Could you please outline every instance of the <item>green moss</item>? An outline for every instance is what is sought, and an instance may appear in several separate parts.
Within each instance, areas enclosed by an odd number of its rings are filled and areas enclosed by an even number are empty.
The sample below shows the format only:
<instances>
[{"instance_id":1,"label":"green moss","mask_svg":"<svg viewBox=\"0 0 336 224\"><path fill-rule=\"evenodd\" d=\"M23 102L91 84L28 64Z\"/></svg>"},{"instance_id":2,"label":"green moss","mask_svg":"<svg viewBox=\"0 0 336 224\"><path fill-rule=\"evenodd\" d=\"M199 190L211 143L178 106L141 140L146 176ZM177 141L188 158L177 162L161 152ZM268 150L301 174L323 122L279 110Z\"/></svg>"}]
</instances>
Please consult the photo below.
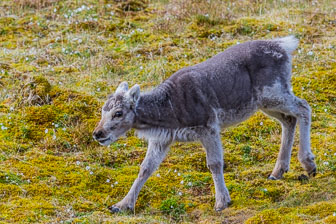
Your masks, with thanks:
<instances>
[{"instance_id":1,"label":"green moss","mask_svg":"<svg viewBox=\"0 0 336 224\"><path fill-rule=\"evenodd\" d=\"M177 200L179 199L174 198L170 198L163 201L162 202L160 206L160 210L164 213L170 215L176 220L177 219L178 221L181 217L180 216L185 213L185 205L182 203Z\"/></svg>"},{"instance_id":2,"label":"green moss","mask_svg":"<svg viewBox=\"0 0 336 224\"><path fill-rule=\"evenodd\" d=\"M320 202L307 207L308 208L302 209L302 213L308 215L314 216L318 216L319 219L321 219L331 215L336 211L336 203L328 202Z\"/></svg>"},{"instance_id":3,"label":"green moss","mask_svg":"<svg viewBox=\"0 0 336 224\"><path fill-rule=\"evenodd\" d=\"M55 208L50 202L45 200L45 198L37 197L33 198L19 198L11 200L11 203L4 204L0 204L0 208L2 212L0 214L0 218L12 222L35 222L39 220L43 220L46 217L55 214Z\"/></svg>"},{"instance_id":4,"label":"green moss","mask_svg":"<svg viewBox=\"0 0 336 224\"><path fill-rule=\"evenodd\" d=\"M333 212L336 210L335 203L331 202L321 202L316 204L310 205L302 209L288 208L282 208L266 210L262 211L253 217L248 219L246 223L294 223L292 222L299 223L305 223L305 220L311 220L320 221L324 222L326 220L330 221L334 219L333 217L335 217Z\"/></svg>"},{"instance_id":5,"label":"green moss","mask_svg":"<svg viewBox=\"0 0 336 224\"><path fill-rule=\"evenodd\" d=\"M287 213L292 209L288 209L284 208L285 209L273 210L265 210L259 213L255 216L247 220L246 223L256 224L267 223L293 223L293 222L297 223L301 223L303 221L298 217L292 216L288 217L283 215Z\"/></svg>"}]
</instances>

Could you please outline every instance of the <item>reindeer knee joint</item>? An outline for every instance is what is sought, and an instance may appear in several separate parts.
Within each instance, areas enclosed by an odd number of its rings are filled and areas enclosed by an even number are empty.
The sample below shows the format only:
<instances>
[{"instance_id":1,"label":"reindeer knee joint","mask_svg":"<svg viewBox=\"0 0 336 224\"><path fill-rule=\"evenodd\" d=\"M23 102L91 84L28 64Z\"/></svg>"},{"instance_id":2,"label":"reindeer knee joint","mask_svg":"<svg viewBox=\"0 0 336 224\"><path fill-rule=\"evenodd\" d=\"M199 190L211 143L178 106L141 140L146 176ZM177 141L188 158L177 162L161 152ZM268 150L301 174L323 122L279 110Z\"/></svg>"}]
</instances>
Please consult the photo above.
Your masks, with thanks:
<instances>
[{"instance_id":1,"label":"reindeer knee joint","mask_svg":"<svg viewBox=\"0 0 336 224\"><path fill-rule=\"evenodd\" d=\"M223 162L219 161L214 163L208 164L208 168L209 168L211 172L218 173L222 171L223 169L223 164L224 166Z\"/></svg>"},{"instance_id":2,"label":"reindeer knee joint","mask_svg":"<svg viewBox=\"0 0 336 224\"><path fill-rule=\"evenodd\" d=\"M147 166L141 166L139 174L140 179L141 178L147 176L149 173L150 175L150 168Z\"/></svg>"}]
</instances>

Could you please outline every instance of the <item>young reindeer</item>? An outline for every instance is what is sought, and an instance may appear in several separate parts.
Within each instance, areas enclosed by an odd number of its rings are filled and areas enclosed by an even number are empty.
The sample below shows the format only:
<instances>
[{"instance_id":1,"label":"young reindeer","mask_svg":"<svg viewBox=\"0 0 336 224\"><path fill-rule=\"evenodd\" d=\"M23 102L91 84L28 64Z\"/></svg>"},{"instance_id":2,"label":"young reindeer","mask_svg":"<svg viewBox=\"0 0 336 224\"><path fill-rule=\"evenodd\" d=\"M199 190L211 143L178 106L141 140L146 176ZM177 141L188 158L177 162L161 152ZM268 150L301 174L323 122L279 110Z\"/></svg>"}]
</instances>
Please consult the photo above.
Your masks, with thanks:
<instances>
[{"instance_id":1,"label":"young reindeer","mask_svg":"<svg viewBox=\"0 0 336 224\"><path fill-rule=\"evenodd\" d=\"M145 182L158 167L165 157L171 144L175 141L200 141L205 148L207 165L211 172L215 187L215 210L220 211L227 207L231 201L230 196L223 177L223 152L220 134L221 129L244 121L252 115L259 109L269 116L278 120L282 126L282 137L280 151L274 169L268 178L272 180L280 179L289 169L290 159L297 120L300 128L300 146L298 157L304 169L311 175L315 175L316 167L310 145L311 108L306 101L295 96L291 90L291 55L298 45L298 40L292 36L282 38L262 41L252 41L234 46L199 64L181 69L153 90L141 94L139 85L135 85L129 90L126 82L121 83L114 94L109 97L102 109L102 117L92 136L102 145L106 146L115 141L122 135L132 128L136 129L139 136L148 140L148 150L140 168L140 173L125 198L116 204L110 207L111 212L118 212L126 210L133 210L139 193Z\"/></svg>"}]
</instances>

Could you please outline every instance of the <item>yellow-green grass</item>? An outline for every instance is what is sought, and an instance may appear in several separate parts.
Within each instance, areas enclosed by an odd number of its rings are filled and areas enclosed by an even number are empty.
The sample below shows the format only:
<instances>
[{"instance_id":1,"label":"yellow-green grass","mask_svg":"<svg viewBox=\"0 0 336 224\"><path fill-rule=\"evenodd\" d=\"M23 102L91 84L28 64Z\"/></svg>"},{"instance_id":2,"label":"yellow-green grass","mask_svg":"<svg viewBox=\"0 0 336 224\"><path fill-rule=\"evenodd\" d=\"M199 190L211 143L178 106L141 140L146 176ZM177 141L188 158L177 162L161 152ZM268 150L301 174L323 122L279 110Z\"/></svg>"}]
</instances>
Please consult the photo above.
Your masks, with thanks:
<instances>
[{"instance_id":1,"label":"yellow-green grass","mask_svg":"<svg viewBox=\"0 0 336 224\"><path fill-rule=\"evenodd\" d=\"M123 1L103 0L2 0L0 4L0 223L28 223L167 223L171 222L204 223L336 223L336 116L336 36L336 1L246 1L192 0L157 1L127 0ZM110 214L107 207L122 199L129 189L139 170L139 166L145 154L147 143L135 137L133 131L109 147L102 147L92 140L91 134L100 117L100 109L108 94L112 92L121 81L128 81L130 85L137 83L141 85L142 90L151 89L182 67L198 63L235 44L250 40L285 36L291 34L300 39L300 45L293 58L293 90L298 96L307 100L313 108L311 138L313 152L316 156L318 175L308 180L297 178L304 173L297 159L298 139L296 135L290 170L281 181L266 180L275 163L280 143L281 129L279 124L260 113L239 125L223 131L222 140L225 152L225 179L233 200L232 206L221 212L214 212L214 186L206 164L204 151L198 143L175 143L157 172L148 180L140 194L134 214Z\"/></svg>"}]
</instances>

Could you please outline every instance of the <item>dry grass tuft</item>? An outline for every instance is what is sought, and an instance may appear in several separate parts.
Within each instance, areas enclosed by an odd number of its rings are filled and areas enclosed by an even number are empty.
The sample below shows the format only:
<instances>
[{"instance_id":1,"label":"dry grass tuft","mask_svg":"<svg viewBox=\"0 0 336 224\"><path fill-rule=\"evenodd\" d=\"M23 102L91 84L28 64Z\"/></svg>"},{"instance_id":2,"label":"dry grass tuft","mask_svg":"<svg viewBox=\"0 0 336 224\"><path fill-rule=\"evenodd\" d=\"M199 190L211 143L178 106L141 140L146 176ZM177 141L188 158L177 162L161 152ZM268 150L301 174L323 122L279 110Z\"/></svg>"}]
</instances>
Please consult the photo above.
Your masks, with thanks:
<instances>
[{"instance_id":1,"label":"dry grass tuft","mask_svg":"<svg viewBox=\"0 0 336 224\"><path fill-rule=\"evenodd\" d=\"M26 7L30 8L39 9L47 7L52 5L62 0L14 0L14 3L17 4L18 7L22 8Z\"/></svg>"}]
</instances>

